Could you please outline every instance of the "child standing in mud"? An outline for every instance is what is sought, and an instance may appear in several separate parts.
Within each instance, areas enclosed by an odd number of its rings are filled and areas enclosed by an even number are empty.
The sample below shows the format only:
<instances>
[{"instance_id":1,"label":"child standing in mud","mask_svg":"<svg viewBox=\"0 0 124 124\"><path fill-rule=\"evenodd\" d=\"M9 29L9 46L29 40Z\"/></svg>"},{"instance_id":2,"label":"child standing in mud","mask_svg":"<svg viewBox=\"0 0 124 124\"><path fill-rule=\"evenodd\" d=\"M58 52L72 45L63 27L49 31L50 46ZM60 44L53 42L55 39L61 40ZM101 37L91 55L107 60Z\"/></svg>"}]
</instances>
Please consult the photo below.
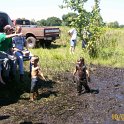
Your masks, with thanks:
<instances>
[{"instance_id":1,"label":"child standing in mud","mask_svg":"<svg viewBox=\"0 0 124 124\"><path fill-rule=\"evenodd\" d=\"M77 61L76 67L73 73L73 76L76 76L77 88L78 95L81 95L82 89L82 84L84 86L85 90L85 92L90 92L91 91L89 86L88 85L88 81L90 81L89 71L88 70L84 62L84 58L83 57L79 57L81 58Z\"/></svg>"},{"instance_id":2,"label":"child standing in mud","mask_svg":"<svg viewBox=\"0 0 124 124\"><path fill-rule=\"evenodd\" d=\"M39 57L35 55L33 57L32 55L31 62L31 84L30 97L30 101L33 101L37 98L38 94L38 82L39 78L44 79L42 80L46 80L44 76L43 77L43 73L42 73L40 68L38 64L39 60Z\"/></svg>"}]
</instances>

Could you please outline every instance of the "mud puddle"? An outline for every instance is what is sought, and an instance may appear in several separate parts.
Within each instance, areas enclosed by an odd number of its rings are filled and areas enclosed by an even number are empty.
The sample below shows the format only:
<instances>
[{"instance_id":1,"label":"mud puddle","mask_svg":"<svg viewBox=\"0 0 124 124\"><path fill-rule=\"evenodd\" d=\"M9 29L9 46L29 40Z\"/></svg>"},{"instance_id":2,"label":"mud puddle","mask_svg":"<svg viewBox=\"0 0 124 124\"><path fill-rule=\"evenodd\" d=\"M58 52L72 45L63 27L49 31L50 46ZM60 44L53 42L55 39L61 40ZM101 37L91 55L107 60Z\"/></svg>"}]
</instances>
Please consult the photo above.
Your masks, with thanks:
<instances>
[{"instance_id":1,"label":"mud puddle","mask_svg":"<svg viewBox=\"0 0 124 124\"><path fill-rule=\"evenodd\" d=\"M76 95L76 86L77 85L72 82L72 76L73 75L68 72L64 73L66 74L59 74L59 78L57 77L53 77L54 83L50 86L52 87L43 87L39 90L41 95L39 99L38 100L34 102L30 102L26 99L18 99L18 101L8 105L1 105L0 112L0 124L123 124L124 122L124 69L120 68L111 68L99 66L96 66L92 65L92 67L96 69L95 70L91 72L91 83L88 84L91 88L93 92L89 93L85 93L79 96ZM60 78L59 80L60 76L61 75L61 80Z\"/></svg>"}]
</instances>

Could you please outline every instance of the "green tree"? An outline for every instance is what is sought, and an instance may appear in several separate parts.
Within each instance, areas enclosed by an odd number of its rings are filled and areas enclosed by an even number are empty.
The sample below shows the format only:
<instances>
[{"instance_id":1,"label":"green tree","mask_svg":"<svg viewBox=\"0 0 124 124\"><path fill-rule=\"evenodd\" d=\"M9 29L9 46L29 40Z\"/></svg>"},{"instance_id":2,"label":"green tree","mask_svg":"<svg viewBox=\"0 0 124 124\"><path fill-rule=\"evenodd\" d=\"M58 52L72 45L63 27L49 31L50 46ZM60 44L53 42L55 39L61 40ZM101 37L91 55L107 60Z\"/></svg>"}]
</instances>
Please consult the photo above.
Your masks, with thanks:
<instances>
[{"instance_id":1,"label":"green tree","mask_svg":"<svg viewBox=\"0 0 124 124\"><path fill-rule=\"evenodd\" d=\"M61 26L62 22L59 18L55 17L51 17L47 18L46 22L47 26Z\"/></svg>"},{"instance_id":2,"label":"green tree","mask_svg":"<svg viewBox=\"0 0 124 124\"><path fill-rule=\"evenodd\" d=\"M119 28L119 24L116 20L115 22L110 22L106 24L108 26L106 27L113 28Z\"/></svg>"},{"instance_id":3,"label":"green tree","mask_svg":"<svg viewBox=\"0 0 124 124\"><path fill-rule=\"evenodd\" d=\"M90 18L90 22L88 26L89 29L92 34L91 39L90 37L90 42L88 44L87 49L89 53L90 56L93 57L97 57L98 53L98 48L100 36L102 35L103 31L102 25L103 27L104 25L103 20L100 14L99 0L94 0L94 4L93 8L91 12Z\"/></svg>"},{"instance_id":4,"label":"green tree","mask_svg":"<svg viewBox=\"0 0 124 124\"><path fill-rule=\"evenodd\" d=\"M120 28L124 28L124 25L119 25Z\"/></svg>"},{"instance_id":5,"label":"green tree","mask_svg":"<svg viewBox=\"0 0 124 124\"><path fill-rule=\"evenodd\" d=\"M103 23L103 20L100 14L99 1L100 0L94 0L94 6L91 12L87 12L84 7L84 4L89 0L63 0L63 5L60 6L60 8L69 8L76 13L77 13L78 17L73 20L72 21L70 25L76 28L78 32L79 37L82 39L82 30L85 28L90 31L92 35L90 41L89 43L88 41L87 49L89 53L90 56L93 57L97 56L97 50L96 43L98 40L100 36L102 31L101 32L101 27Z\"/></svg>"},{"instance_id":6,"label":"green tree","mask_svg":"<svg viewBox=\"0 0 124 124\"><path fill-rule=\"evenodd\" d=\"M46 20L44 19L40 19L42 20L37 21L37 25L40 26L46 26L47 24Z\"/></svg>"},{"instance_id":7,"label":"green tree","mask_svg":"<svg viewBox=\"0 0 124 124\"><path fill-rule=\"evenodd\" d=\"M31 25L36 25L37 24L35 20L36 19L31 19L30 21Z\"/></svg>"},{"instance_id":8,"label":"green tree","mask_svg":"<svg viewBox=\"0 0 124 124\"><path fill-rule=\"evenodd\" d=\"M59 7L63 9L64 8L69 8L78 15L77 16L77 17L73 19L71 23L69 24L72 26L76 28L78 32L79 37L82 39L82 31L84 27L86 27L87 24L88 26L89 20L88 15L89 17L89 12L87 12L84 8L84 3L85 3L89 0L63 0L63 5L62 5Z\"/></svg>"},{"instance_id":9,"label":"green tree","mask_svg":"<svg viewBox=\"0 0 124 124\"><path fill-rule=\"evenodd\" d=\"M78 13L74 13L70 12L71 13L65 14L62 16L63 25L68 26L70 26L71 22L75 20L75 17L76 19L78 15L76 14Z\"/></svg>"}]
</instances>

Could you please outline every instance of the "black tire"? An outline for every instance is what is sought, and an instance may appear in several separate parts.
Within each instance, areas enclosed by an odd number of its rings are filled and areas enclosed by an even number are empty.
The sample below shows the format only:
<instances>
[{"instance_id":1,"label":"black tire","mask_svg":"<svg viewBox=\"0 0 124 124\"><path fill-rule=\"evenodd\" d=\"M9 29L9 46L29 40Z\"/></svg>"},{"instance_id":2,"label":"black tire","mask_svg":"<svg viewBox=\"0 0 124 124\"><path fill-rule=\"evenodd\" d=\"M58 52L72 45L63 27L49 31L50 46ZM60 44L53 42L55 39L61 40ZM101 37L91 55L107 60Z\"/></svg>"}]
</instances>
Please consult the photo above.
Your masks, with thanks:
<instances>
[{"instance_id":1,"label":"black tire","mask_svg":"<svg viewBox=\"0 0 124 124\"><path fill-rule=\"evenodd\" d=\"M36 46L36 38L32 37L28 37L26 40L26 44L28 48L35 48Z\"/></svg>"},{"instance_id":2,"label":"black tire","mask_svg":"<svg viewBox=\"0 0 124 124\"><path fill-rule=\"evenodd\" d=\"M48 41L44 42L46 47L50 47L51 43L51 41Z\"/></svg>"},{"instance_id":3,"label":"black tire","mask_svg":"<svg viewBox=\"0 0 124 124\"><path fill-rule=\"evenodd\" d=\"M44 48L49 48L51 44L51 41L43 40L45 41L40 42L41 46Z\"/></svg>"}]
</instances>

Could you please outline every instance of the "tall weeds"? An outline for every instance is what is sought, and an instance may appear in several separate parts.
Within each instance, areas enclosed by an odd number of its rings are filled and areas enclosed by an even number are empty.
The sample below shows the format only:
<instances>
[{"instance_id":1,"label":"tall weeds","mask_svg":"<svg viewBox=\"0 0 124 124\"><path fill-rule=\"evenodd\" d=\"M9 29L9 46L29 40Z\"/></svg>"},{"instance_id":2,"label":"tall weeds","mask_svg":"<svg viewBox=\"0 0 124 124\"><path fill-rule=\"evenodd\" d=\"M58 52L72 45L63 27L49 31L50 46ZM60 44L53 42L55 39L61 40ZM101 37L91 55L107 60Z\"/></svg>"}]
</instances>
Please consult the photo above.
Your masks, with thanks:
<instances>
[{"instance_id":1,"label":"tall weeds","mask_svg":"<svg viewBox=\"0 0 124 124\"><path fill-rule=\"evenodd\" d=\"M71 55L69 51L70 45L70 37L67 32L68 32L69 28L67 27L60 27L61 31L61 38L57 40L56 39L56 43L52 43L51 47L49 49L45 48L30 49L30 51L34 54L38 55L40 58L40 64L43 70L46 75L54 75L59 72L64 72L68 71L73 72L73 71L75 67L76 60L81 56L85 58L85 62L89 65L91 64L89 63L96 64L100 64L108 66L112 66L123 67L124 65L124 49L123 51L124 45L124 30L122 29L106 29L106 33L100 38L98 43L97 44L98 53L98 57L93 59L89 57L88 53L87 53L86 49L82 49L81 44L81 42L78 38L75 53L74 55Z\"/></svg>"}]
</instances>

